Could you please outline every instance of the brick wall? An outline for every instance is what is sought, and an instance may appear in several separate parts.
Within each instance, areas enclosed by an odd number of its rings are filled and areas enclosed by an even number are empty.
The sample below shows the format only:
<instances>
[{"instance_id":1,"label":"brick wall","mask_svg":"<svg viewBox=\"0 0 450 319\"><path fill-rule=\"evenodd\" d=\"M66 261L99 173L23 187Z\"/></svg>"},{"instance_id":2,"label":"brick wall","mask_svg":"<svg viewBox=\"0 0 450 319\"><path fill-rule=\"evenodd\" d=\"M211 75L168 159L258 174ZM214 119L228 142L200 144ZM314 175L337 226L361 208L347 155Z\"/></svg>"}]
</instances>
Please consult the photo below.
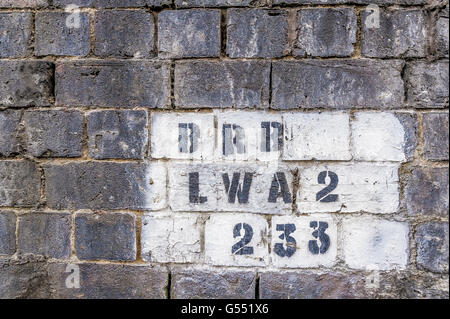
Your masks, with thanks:
<instances>
[{"instance_id":1,"label":"brick wall","mask_svg":"<svg viewBox=\"0 0 450 319\"><path fill-rule=\"evenodd\" d=\"M448 162L449 158L448 1L417 0L39 0L0 0L0 298L448 298L449 208Z\"/></svg>"}]
</instances>

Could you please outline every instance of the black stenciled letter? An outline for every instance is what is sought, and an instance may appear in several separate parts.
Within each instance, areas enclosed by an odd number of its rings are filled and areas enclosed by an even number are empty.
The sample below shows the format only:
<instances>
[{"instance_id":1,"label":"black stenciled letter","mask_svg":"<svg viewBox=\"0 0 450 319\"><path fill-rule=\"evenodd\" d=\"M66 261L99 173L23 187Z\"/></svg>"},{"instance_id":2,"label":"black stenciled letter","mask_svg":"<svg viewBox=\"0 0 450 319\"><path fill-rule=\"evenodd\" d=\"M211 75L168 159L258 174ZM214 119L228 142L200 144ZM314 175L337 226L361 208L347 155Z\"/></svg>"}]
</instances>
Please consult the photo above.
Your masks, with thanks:
<instances>
[{"instance_id":1,"label":"black stenciled letter","mask_svg":"<svg viewBox=\"0 0 450 319\"><path fill-rule=\"evenodd\" d=\"M326 253L330 245L330 239L329 237L325 232L328 227L328 223L326 222L321 222L317 223L317 221L313 221L311 222L310 223L310 227L314 229L313 233L312 234L315 239L316 237L316 240L310 240L308 246L311 253L316 255L320 253L321 254L322 254ZM319 239L321 243L320 248L317 243L317 239ZM319 226L317 230L317 228L318 224Z\"/></svg>"},{"instance_id":2,"label":"black stenciled letter","mask_svg":"<svg viewBox=\"0 0 450 319\"><path fill-rule=\"evenodd\" d=\"M205 196L200 196L199 194L200 190L199 181L199 172L191 172L193 173L189 173L189 202L192 203L197 204L201 204L207 202L207 197Z\"/></svg>"},{"instance_id":3,"label":"black stenciled letter","mask_svg":"<svg viewBox=\"0 0 450 319\"><path fill-rule=\"evenodd\" d=\"M253 251L253 247L246 247L246 245L250 243L252 239L253 235L253 230L251 226L245 223L238 223L240 224L236 224L233 230L233 238L236 238L241 236L241 230L243 227L244 231L244 235L242 239L237 243L232 246L232 254L241 255L248 255L253 254L254 250Z\"/></svg>"},{"instance_id":4,"label":"black stenciled letter","mask_svg":"<svg viewBox=\"0 0 450 319\"><path fill-rule=\"evenodd\" d=\"M242 186L240 180L240 173L237 172L233 173L233 178L230 186L230 181L228 173L221 174L224 184L226 192L228 195L228 202L234 204L237 196L239 204L248 203L250 189L252 182L253 177L253 173L246 172L244 176L244 181Z\"/></svg>"},{"instance_id":5,"label":"black stenciled letter","mask_svg":"<svg viewBox=\"0 0 450 319\"><path fill-rule=\"evenodd\" d=\"M223 155L227 156L235 153L235 149L237 154L242 154L246 153L245 140L245 133L244 129L240 126L235 124L223 124L222 131L222 147ZM234 132L234 137L233 135Z\"/></svg>"},{"instance_id":6,"label":"black stenciled letter","mask_svg":"<svg viewBox=\"0 0 450 319\"><path fill-rule=\"evenodd\" d=\"M284 232L279 236L280 239L285 240L287 244L285 249L283 244L281 243L276 243L274 247L274 249L275 253L281 257L291 257L296 251L296 246L297 244L295 238L291 237L290 234L294 232L296 228L294 224L280 224L276 225L276 231L280 231Z\"/></svg>"},{"instance_id":7,"label":"black stenciled letter","mask_svg":"<svg viewBox=\"0 0 450 319\"><path fill-rule=\"evenodd\" d=\"M182 153L194 153L198 148L198 139L200 135L200 131L198 126L193 123L179 123L179 139L178 137L179 145L179 151Z\"/></svg>"},{"instance_id":8,"label":"black stenciled letter","mask_svg":"<svg viewBox=\"0 0 450 319\"><path fill-rule=\"evenodd\" d=\"M262 152L278 151L282 149L283 141L283 137L282 124L278 122L261 122L262 134L261 144L261 148ZM271 134L271 128L274 128L273 132Z\"/></svg>"},{"instance_id":9,"label":"black stenciled letter","mask_svg":"<svg viewBox=\"0 0 450 319\"><path fill-rule=\"evenodd\" d=\"M286 178L285 173L283 172L278 172L274 175L270 189L269 195L268 202L272 203L276 203L279 197L283 197L283 199L284 203L289 204L287 203L292 203L292 198Z\"/></svg>"}]
</instances>

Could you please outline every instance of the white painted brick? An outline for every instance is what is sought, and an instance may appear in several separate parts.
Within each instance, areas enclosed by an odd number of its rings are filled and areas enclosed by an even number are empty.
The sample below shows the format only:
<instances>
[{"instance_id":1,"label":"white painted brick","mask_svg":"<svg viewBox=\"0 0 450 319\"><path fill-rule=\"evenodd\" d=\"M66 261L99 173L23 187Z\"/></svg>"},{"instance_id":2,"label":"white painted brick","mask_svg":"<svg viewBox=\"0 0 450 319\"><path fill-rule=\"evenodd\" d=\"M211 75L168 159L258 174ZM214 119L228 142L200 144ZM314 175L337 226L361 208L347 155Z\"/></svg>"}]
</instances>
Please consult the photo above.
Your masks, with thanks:
<instances>
[{"instance_id":1,"label":"white painted brick","mask_svg":"<svg viewBox=\"0 0 450 319\"><path fill-rule=\"evenodd\" d=\"M399 195L398 164L353 163L351 164L321 164L303 168L299 168L300 181L299 194L297 198L297 204L298 212L305 213L332 212L356 212L361 211L373 213L393 213L397 212L399 204ZM321 191L330 184L330 177L325 178L325 184L318 184L318 177L321 172L330 172L334 172L338 177L338 182L337 187L329 193L333 195L339 195L335 202L323 202L316 199L317 193Z\"/></svg>"},{"instance_id":2,"label":"white painted brick","mask_svg":"<svg viewBox=\"0 0 450 319\"><path fill-rule=\"evenodd\" d=\"M201 255L201 233L202 223L199 214L174 214L169 212L164 214L145 214L142 218L141 244L142 248L142 260L150 262L168 262L183 263L198 262Z\"/></svg>"},{"instance_id":3,"label":"white painted brick","mask_svg":"<svg viewBox=\"0 0 450 319\"><path fill-rule=\"evenodd\" d=\"M159 210L163 209L167 207L167 166L163 163L154 162L149 164L146 172L146 185L149 185L148 191L146 193L146 208L153 210Z\"/></svg>"},{"instance_id":4,"label":"white painted brick","mask_svg":"<svg viewBox=\"0 0 450 319\"><path fill-rule=\"evenodd\" d=\"M214 153L215 134L214 125L214 115L205 113L153 113L151 117L151 157L156 158L183 159L208 160L212 160ZM185 128L187 134L183 134L184 130L178 126L181 124L194 124L197 129ZM187 143L182 143L182 136L185 136ZM194 141L191 154L191 141ZM192 135L192 139L190 138L192 132L197 132Z\"/></svg>"},{"instance_id":5,"label":"white painted brick","mask_svg":"<svg viewBox=\"0 0 450 319\"><path fill-rule=\"evenodd\" d=\"M355 118L352 123L353 151L353 156L355 160L368 161L405 161L406 157L404 153L405 139L405 134L403 126L394 114L385 112L359 112L355 114Z\"/></svg>"},{"instance_id":6,"label":"white painted brick","mask_svg":"<svg viewBox=\"0 0 450 319\"><path fill-rule=\"evenodd\" d=\"M206 223L205 230L205 258L207 263L215 265L238 266L264 266L268 264L268 245L267 241L268 229L268 225L266 219L262 216L247 214L217 214L211 216ZM250 225L252 234L251 239L247 245L233 253L233 247L243 239L245 234L244 229L249 229ZM234 237L234 229L240 225L240 232L236 232L237 237ZM237 252L244 252L242 255ZM241 250L246 249L246 251Z\"/></svg>"},{"instance_id":7,"label":"white painted brick","mask_svg":"<svg viewBox=\"0 0 450 319\"><path fill-rule=\"evenodd\" d=\"M337 223L331 215L316 214L313 216L303 216L299 217L289 216L274 216L272 219L272 235L271 250L272 262L275 267L288 268L332 267L336 263L337 255ZM291 247L296 247L295 253L291 248L287 247L288 243L285 235L285 231L276 229L278 224L285 229L292 229L293 224L296 230L288 235ZM311 227L312 221L317 224ZM283 244L283 246L277 245L278 244ZM319 225L321 230L319 232ZM291 224L288 226L284 225Z\"/></svg>"},{"instance_id":8,"label":"white painted brick","mask_svg":"<svg viewBox=\"0 0 450 319\"><path fill-rule=\"evenodd\" d=\"M287 113L283 115L285 134L283 160L350 160L352 157L350 151L350 137L349 114L342 112L325 112L321 113Z\"/></svg>"},{"instance_id":9,"label":"white painted brick","mask_svg":"<svg viewBox=\"0 0 450 319\"><path fill-rule=\"evenodd\" d=\"M383 220L373 217L348 217L343 220L343 232L342 237L344 256L346 264L351 268L360 269L378 269L382 270L397 269L405 269L408 261L408 238L409 228L407 223Z\"/></svg>"},{"instance_id":10,"label":"white painted brick","mask_svg":"<svg viewBox=\"0 0 450 319\"><path fill-rule=\"evenodd\" d=\"M232 111L220 111L216 112L217 120L217 136L218 142L216 150L216 160L239 161L253 161L257 160L264 161L279 161L282 149L279 145L283 143L283 136L282 119L281 115L264 112ZM262 122L269 122L270 126L270 141L269 150L266 146L266 130L262 128ZM243 146L241 148L230 142L232 138L236 138L237 143ZM279 125L279 127L272 127L272 125ZM224 140L224 135L228 136ZM280 135L278 139L278 131ZM240 129L234 126L240 127ZM270 150L270 152L265 151Z\"/></svg>"}]
</instances>

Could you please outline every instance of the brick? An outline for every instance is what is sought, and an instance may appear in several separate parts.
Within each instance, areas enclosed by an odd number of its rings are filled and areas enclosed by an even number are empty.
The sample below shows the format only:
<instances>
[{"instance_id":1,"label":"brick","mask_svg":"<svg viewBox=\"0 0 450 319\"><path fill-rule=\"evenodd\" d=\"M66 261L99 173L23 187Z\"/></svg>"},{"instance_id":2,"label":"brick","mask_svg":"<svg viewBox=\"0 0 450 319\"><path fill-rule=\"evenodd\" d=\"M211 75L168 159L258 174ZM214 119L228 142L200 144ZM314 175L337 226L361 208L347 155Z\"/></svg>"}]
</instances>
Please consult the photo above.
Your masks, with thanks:
<instances>
[{"instance_id":1,"label":"brick","mask_svg":"<svg viewBox=\"0 0 450 319\"><path fill-rule=\"evenodd\" d=\"M135 216L130 213L103 213L97 214L81 213L76 215L75 220L75 248L77 256L80 260L96 260L131 261L136 259L136 223Z\"/></svg>"},{"instance_id":2,"label":"brick","mask_svg":"<svg viewBox=\"0 0 450 319\"><path fill-rule=\"evenodd\" d=\"M6 110L4 111L0 111L0 156L8 157L16 154L21 151L20 128L19 126L21 118L21 112L14 110Z\"/></svg>"},{"instance_id":3,"label":"brick","mask_svg":"<svg viewBox=\"0 0 450 319\"><path fill-rule=\"evenodd\" d=\"M352 55L356 41L357 19L353 8L343 8L337 9L321 8L315 9L302 9L297 12L296 29L297 27L297 38L294 44L294 56L308 56L331 57L347 57Z\"/></svg>"},{"instance_id":4,"label":"brick","mask_svg":"<svg viewBox=\"0 0 450 319\"><path fill-rule=\"evenodd\" d=\"M53 263L48 265L49 280L55 289L52 298L61 299L163 299L167 298L168 273L166 269L160 267L141 265L131 265L99 264L90 263L76 264ZM73 275L76 273L71 269L77 269L76 271L79 276L79 288L70 288L73 283Z\"/></svg>"},{"instance_id":5,"label":"brick","mask_svg":"<svg viewBox=\"0 0 450 319\"><path fill-rule=\"evenodd\" d=\"M181 7L225 7L234 6L232 7L239 6L248 6L250 5L252 1L250 0L174 0L176 8Z\"/></svg>"},{"instance_id":6,"label":"brick","mask_svg":"<svg viewBox=\"0 0 450 319\"><path fill-rule=\"evenodd\" d=\"M272 217L272 228L271 255L273 265L278 268L307 268L330 267L334 266L337 261L337 248L338 244L337 239L337 221L331 216L316 214L307 217L279 216Z\"/></svg>"},{"instance_id":7,"label":"brick","mask_svg":"<svg viewBox=\"0 0 450 319\"><path fill-rule=\"evenodd\" d=\"M10 206L19 207L31 207L37 204L40 198L40 174L37 167L34 162L23 160L17 161L0 161L0 181L3 181L0 185L0 207L6 207Z\"/></svg>"},{"instance_id":8,"label":"brick","mask_svg":"<svg viewBox=\"0 0 450 319\"><path fill-rule=\"evenodd\" d=\"M89 7L104 8L127 7L147 7L145 6L154 7L160 7L165 6L171 4L171 0L53 0L53 5L55 6L60 7L72 4L82 7Z\"/></svg>"},{"instance_id":9,"label":"brick","mask_svg":"<svg viewBox=\"0 0 450 319\"><path fill-rule=\"evenodd\" d=\"M352 164L326 164L303 167L299 167L300 189L297 198L297 212L302 213L331 212L340 212L345 213L362 211L372 213L383 214L394 213L398 211L399 205L399 182L398 173L399 165L395 164L385 164L356 163ZM323 190L328 187L333 188L328 192Z\"/></svg>"},{"instance_id":10,"label":"brick","mask_svg":"<svg viewBox=\"0 0 450 319\"><path fill-rule=\"evenodd\" d=\"M427 62L419 61L408 64L405 73L407 91L407 103L411 106L422 108L444 108L448 107L449 101L449 89L448 85L449 79L449 66L448 61Z\"/></svg>"},{"instance_id":11,"label":"brick","mask_svg":"<svg viewBox=\"0 0 450 319\"><path fill-rule=\"evenodd\" d=\"M404 186L403 206L405 206L409 215L431 215L448 216L449 204L449 172L448 167L435 168L427 167L414 166L409 168L410 174L405 175L403 182Z\"/></svg>"},{"instance_id":12,"label":"brick","mask_svg":"<svg viewBox=\"0 0 450 319\"><path fill-rule=\"evenodd\" d=\"M212 160L214 155L214 143L215 139L214 122L214 115L201 113L175 113L152 113L151 120L151 154L152 158L182 159L203 160Z\"/></svg>"},{"instance_id":13,"label":"brick","mask_svg":"<svg viewBox=\"0 0 450 319\"><path fill-rule=\"evenodd\" d=\"M221 165L207 163L203 164L195 164L174 163L169 165L169 205L173 211L213 211L246 212L273 214L288 214L291 210L293 198L293 179L290 171L286 166L270 165L241 165L237 164Z\"/></svg>"},{"instance_id":14,"label":"brick","mask_svg":"<svg viewBox=\"0 0 450 319\"><path fill-rule=\"evenodd\" d=\"M440 273L448 273L449 267L449 227L448 222L430 222L428 223L420 224L417 228L415 238L417 249L417 263L420 268L430 271Z\"/></svg>"},{"instance_id":15,"label":"brick","mask_svg":"<svg viewBox=\"0 0 450 319\"><path fill-rule=\"evenodd\" d=\"M53 258L65 259L70 257L70 241L71 215L67 213L38 213L35 212L19 216L18 229L18 249L19 253L41 255Z\"/></svg>"},{"instance_id":16,"label":"brick","mask_svg":"<svg viewBox=\"0 0 450 319\"><path fill-rule=\"evenodd\" d=\"M401 124L403 128L404 132L404 140L405 142L403 146L403 151L405 155L407 161L413 160L414 155L416 148L418 144L418 121L417 114L411 112L405 111L407 112L395 112L394 114Z\"/></svg>"},{"instance_id":17,"label":"brick","mask_svg":"<svg viewBox=\"0 0 450 319\"><path fill-rule=\"evenodd\" d=\"M77 111L26 111L24 114L24 122L26 141L26 145L27 153L37 157L76 157L81 156L82 152L83 125L83 115Z\"/></svg>"},{"instance_id":18,"label":"brick","mask_svg":"<svg viewBox=\"0 0 450 319\"><path fill-rule=\"evenodd\" d=\"M2 60L0 64L0 106L13 107L42 106L48 106L51 104L53 95L53 79L54 67L53 63L45 61L14 61Z\"/></svg>"},{"instance_id":19,"label":"brick","mask_svg":"<svg viewBox=\"0 0 450 319\"><path fill-rule=\"evenodd\" d=\"M132 10L116 10L112 11L99 11L95 14L94 27L94 55L105 57L107 56L124 57L144 58L153 56L155 27L153 15L144 11Z\"/></svg>"},{"instance_id":20,"label":"brick","mask_svg":"<svg viewBox=\"0 0 450 319\"><path fill-rule=\"evenodd\" d=\"M369 57L385 58L390 57L424 57L427 52L427 22L424 12L420 10L388 10L380 9L379 22L379 27L373 27L370 22L373 18L373 14L371 10L363 10L361 13L362 29L361 48L362 55Z\"/></svg>"},{"instance_id":21,"label":"brick","mask_svg":"<svg viewBox=\"0 0 450 319\"><path fill-rule=\"evenodd\" d=\"M57 209L137 209L156 210L166 207L166 168L160 164L103 162L78 162L65 164L47 164L45 168L47 202L50 208Z\"/></svg>"},{"instance_id":22,"label":"brick","mask_svg":"<svg viewBox=\"0 0 450 319\"><path fill-rule=\"evenodd\" d=\"M283 117L285 132L283 158L285 160L350 160L352 157L350 151L350 114L341 112L337 113L326 112L322 113L286 113Z\"/></svg>"},{"instance_id":23,"label":"brick","mask_svg":"<svg viewBox=\"0 0 450 319\"><path fill-rule=\"evenodd\" d=\"M61 62L56 69L56 105L61 106L84 106L115 107L141 107L162 108L170 105L170 77L169 65L165 63L145 61L103 61L87 60L80 62Z\"/></svg>"},{"instance_id":24,"label":"brick","mask_svg":"<svg viewBox=\"0 0 450 319\"><path fill-rule=\"evenodd\" d=\"M37 12L35 19L35 24L36 28L35 35L35 54L38 56L52 55L61 56L86 56L90 50L90 23L89 21L90 17L88 13L78 13L79 25L71 24L70 13L56 12Z\"/></svg>"},{"instance_id":25,"label":"brick","mask_svg":"<svg viewBox=\"0 0 450 319\"><path fill-rule=\"evenodd\" d=\"M2 30L2 34L0 34L0 58L17 58L26 56L29 51L29 43L31 38L32 22L32 15L29 13L0 13L0 29Z\"/></svg>"},{"instance_id":26,"label":"brick","mask_svg":"<svg viewBox=\"0 0 450 319\"><path fill-rule=\"evenodd\" d=\"M265 112L224 111L216 113L217 123L217 146L215 150L215 156L216 160L238 161L270 161L271 164L276 164L280 159L283 146L283 123L281 114L269 114Z\"/></svg>"},{"instance_id":27,"label":"brick","mask_svg":"<svg viewBox=\"0 0 450 319\"><path fill-rule=\"evenodd\" d=\"M48 5L48 0L0 0L0 8L38 8L43 7Z\"/></svg>"},{"instance_id":28,"label":"brick","mask_svg":"<svg viewBox=\"0 0 450 319\"><path fill-rule=\"evenodd\" d=\"M436 35L435 42L437 53L440 57L444 57L448 58L449 56L449 21L448 17L446 18L441 17L437 20L436 25Z\"/></svg>"},{"instance_id":29,"label":"brick","mask_svg":"<svg viewBox=\"0 0 450 319\"><path fill-rule=\"evenodd\" d=\"M175 66L175 103L178 108L267 108L269 105L269 92L270 62L262 61L227 61L223 62L201 61L189 61L187 62L178 62Z\"/></svg>"},{"instance_id":30,"label":"brick","mask_svg":"<svg viewBox=\"0 0 450 319\"><path fill-rule=\"evenodd\" d=\"M352 122L352 131L353 159L361 161L406 161L405 149L407 144L405 140L405 130L402 124L395 114L385 112L381 113L377 112L359 112L354 114L355 119Z\"/></svg>"},{"instance_id":31,"label":"brick","mask_svg":"<svg viewBox=\"0 0 450 319\"><path fill-rule=\"evenodd\" d=\"M324 0L273 0L273 5L290 4L318 4L323 5L325 1L328 4L342 4L346 3L367 4L375 4L382 5L395 4L416 5L425 4L427 0Z\"/></svg>"},{"instance_id":32,"label":"brick","mask_svg":"<svg viewBox=\"0 0 450 319\"><path fill-rule=\"evenodd\" d=\"M306 62L294 61L282 61L273 63L272 81L273 85L272 94L272 108L277 109L308 108L318 108L322 107L340 109L367 107L382 108L398 108L402 106L403 100L403 82L401 77L402 61L345 60L335 61L310 61Z\"/></svg>"},{"instance_id":33,"label":"brick","mask_svg":"<svg viewBox=\"0 0 450 319\"><path fill-rule=\"evenodd\" d=\"M142 217L141 246L142 248L141 256L144 261L164 263L172 262L177 263L194 263L200 261L201 253L201 241L202 221L198 214L190 214L186 215L169 213L163 214L147 214Z\"/></svg>"},{"instance_id":34,"label":"brick","mask_svg":"<svg viewBox=\"0 0 450 319\"><path fill-rule=\"evenodd\" d=\"M234 58L251 58L260 57L269 58L282 57L289 53L288 40L288 12L284 10L246 9L229 9L227 12L227 42L226 51L229 57Z\"/></svg>"},{"instance_id":35,"label":"brick","mask_svg":"<svg viewBox=\"0 0 450 319\"><path fill-rule=\"evenodd\" d=\"M256 276L253 271L220 269L216 270L197 269L193 268L189 269L185 269L177 268L172 271L172 275L171 298L176 299L255 299L255 282Z\"/></svg>"},{"instance_id":36,"label":"brick","mask_svg":"<svg viewBox=\"0 0 450 319\"><path fill-rule=\"evenodd\" d=\"M122 159L143 159L146 153L148 141L148 117L145 111L124 110L122 111L95 111L88 113L87 120L87 128L89 152L90 157L97 159L110 159L115 158Z\"/></svg>"},{"instance_id":37,"label":"brick","mask_svg":"<svg viewBox=\"0 0 450 319\"><path fill-rule=\"evenodd\" d=\"M284 272L278 272L269 271L260 273L260 299L341 299L366 298L367 296L365 289L365 279L362 275L353 273L349 274L336 271L318 271L318 272L307 270L308 271Z\"/></svg>"},{"instance_id":38,"label":"brick","mask_svg":"<svg viewBox=\"0 0 450 319\"><path fill-rule=\"evenodd\" d=\"M178 58L201 57L218 57L220 53L220 10L181 10L179 11L163 11L158 16L158 54L160 58Z\"/></svg>"},{"instance_id":39,"label":"brick","mask_svg":"<svg viewBox=\"0 0 450 319\"><path fill-rule=\"evenodd\" d=\"M422 119L423 128L422 131L422 135L424 143L422 153L423 157L428 160L449 160L449 113L424 113Z\"/></svg>"},{"instance_id":40,"label":"brick","mask_svg":"<svg viewBox=\"0 0 450 319\"><path fill-rule=\"evenodd\" d=\"M221 214L219 215L211 215L207 221L205 227L205 260L207 264L229 266L265 266L269 263L268 250L268 244L266 240L268 233L268 225L266 219L262 216L247 214Z\"/></svg>"},{"instance_id":41,"label":"brick","mask_svg":"<svg viewBox=\"0 0 450 319\"><path fill-rule=\"evenodd\" d=\"M409 240L408 236L409 232L409 228L407 223L383 220L373 217L347 217L342 221L343 229L341 236L343 245L343 249L345 262L350 268L371 270L375 268L376 270L405 269L407 265L409 252Z\"/></svg>"},{"instance_id":42,"label":"brick","mask_svg":"<svg viewBox=\"0 0 450 319\"><path fill-rule=\"evenodd\" d=\"M16 215L12 212L4 211L0 213L0 255L11 255L15 253L16 249Z\"/></svg>"}]
</instances>

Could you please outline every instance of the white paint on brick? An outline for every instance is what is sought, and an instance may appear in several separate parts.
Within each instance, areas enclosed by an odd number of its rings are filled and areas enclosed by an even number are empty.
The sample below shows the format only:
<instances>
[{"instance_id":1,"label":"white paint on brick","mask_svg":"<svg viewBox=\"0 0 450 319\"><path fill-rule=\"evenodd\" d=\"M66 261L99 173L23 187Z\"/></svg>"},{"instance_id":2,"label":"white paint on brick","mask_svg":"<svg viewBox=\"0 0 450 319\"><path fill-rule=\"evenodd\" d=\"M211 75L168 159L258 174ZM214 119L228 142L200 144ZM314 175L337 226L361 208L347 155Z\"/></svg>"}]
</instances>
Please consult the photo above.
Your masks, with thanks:
<instances>
[{"instance_id":1,"label":"white paint on brick","mask_svg":"<svg viewBox=\"0 0 450 319\"><path fill-rule=\"evenodd\" d=\"M167 169L164 163L153 162L147 165L145 182L147 187L146 192L146 206L148 210L160 210L167 207Z\"/></svg>"},{"instance_id":2,"label":"white paint on brick","mask_svg":"<svg viewBox=\"0 0 450 319\"><path fill-rule=\"evenodd\" d=\"M322 113L287 113L283 115L285 131L285 136L283 158L285 160L351 160L350 145L350 137L349 114L342 112L326 112Z\"/></svg>"},{"instance_id":3,"label":"white paint on brick","mask_svg":"<svg viewBox=\"0 0 450 319\"><path fill-rule=\"evenodd\" d=\"M383 220L373 217L348 217L343 220L343 227L342 242L345 262L350 268L363 269L376 266L379 270L400 269L405 269L408 261L408 238L409 228L407 223Z\"/></svg>"},{"instance_id":4,"label":"white paint on brick","mask_svg":"<svg viewBox=\"0 0 450 319\"><path fill-rule=\"evenodd\" d=\"M353 151L353 156L355 160L368 161L405 161L406 157L404 153L405 139L405 134L403 126L394 114L385 112L359 112L355 114L355 119L352 123Z\"/></svg>"},{"instance_id":5,"label":"white paint on brick","mask_svg":"<svg viewBox=\"0 0 450 319\"><path fill-rule=\"evenodd\" d=\"M337 255L337 223L331 215L320 214L316 214L312 216L303 216L299 217L289 216L274 216L272 219L272 235L271 250L272 262L275 267L288 268L302 268L325 267L331 267L336 263ZM287 249L287 242L283 231L277 231L277 225L294 224L296 230L288 235L296 240L296 251L291 257L285 256L281 257L275 248L276 243L282 243L284 249ZM324 233L329 237L329 246L327 250L322 253L314 254L309 247L309 241L316 241L318 247L325 247L326 236L323 236L324 242L312 235L317 228L310 227L311 222L317 222L317 226L320 222L327 223L328 227Z\"/></svg>"},{"instance_id":6,"label":"white paint on brick","mask_svg":"<svg viewBox=\"0 0 450 319\"><path fill-rule=\"evenodd\" d=\"M266 219L262 216L247 214L217 214L211 216L206 223L205 230L205 258L207 263L214 265L237 266L264 266L268 264L268 225ZM246 247L253 247L253 253L240 255L232 252L232 247L242 239L244 235L243 223L249 225L253 231L253 235L250 241ZM240 236L234 238L233 233L234 227L239 224L241 225Z\"/></svg>"},{"instance_id":7,"label":"white paint on brick","mask_svg":"<svg viewBox=\"0 0 450 319\"><path fill-rule=\"evenodd\" d=\"M151 157L156 158L183 159L206 160L213 160L215 138L214 123L214 115L205 113L153 113L151 117ZM181 152L179 140L180 133L179 126L180 123L193 123L198 127L200 135L198 137L198 146L193 153L185 152Z\"/></svg>"},{"instance_id":8,"label":"white paint on brick","mask_svg":"<svg viewBox=\"0 0 450 319\"><path fill-rule=\"evenodd\" d=\"M297 206L298 212L305 213L332 212L358 212L360 211L374 213L393 213L397 212L399 204L399 183L398 174L399 164L393 164L350 163L352 164L321 164L308 167L299 167L300 183L299 195L297 198ZM338 199L334 202L322 202L316 200L316 194L327 186L331 182L329 177L325 179L326 184L318 184L318 174L323 171L330 171L336 173L339 180L336 188L329 194L338 194Z\"/></svg>"},{"instance_id":9,"label":"white paint on brick","mask_svg":"<svg viewBox=\"0 0 450 319\"><path fill-rule=\"evenodd\" d=\"M201 255L201 233L202 223L198 214L174 214L169 212L164 214L147 214L142 217L142 230L141 234L142 256L142 260L150 262L164 262L185 263L198 262Z\"/></svg>"}]
</instances>

